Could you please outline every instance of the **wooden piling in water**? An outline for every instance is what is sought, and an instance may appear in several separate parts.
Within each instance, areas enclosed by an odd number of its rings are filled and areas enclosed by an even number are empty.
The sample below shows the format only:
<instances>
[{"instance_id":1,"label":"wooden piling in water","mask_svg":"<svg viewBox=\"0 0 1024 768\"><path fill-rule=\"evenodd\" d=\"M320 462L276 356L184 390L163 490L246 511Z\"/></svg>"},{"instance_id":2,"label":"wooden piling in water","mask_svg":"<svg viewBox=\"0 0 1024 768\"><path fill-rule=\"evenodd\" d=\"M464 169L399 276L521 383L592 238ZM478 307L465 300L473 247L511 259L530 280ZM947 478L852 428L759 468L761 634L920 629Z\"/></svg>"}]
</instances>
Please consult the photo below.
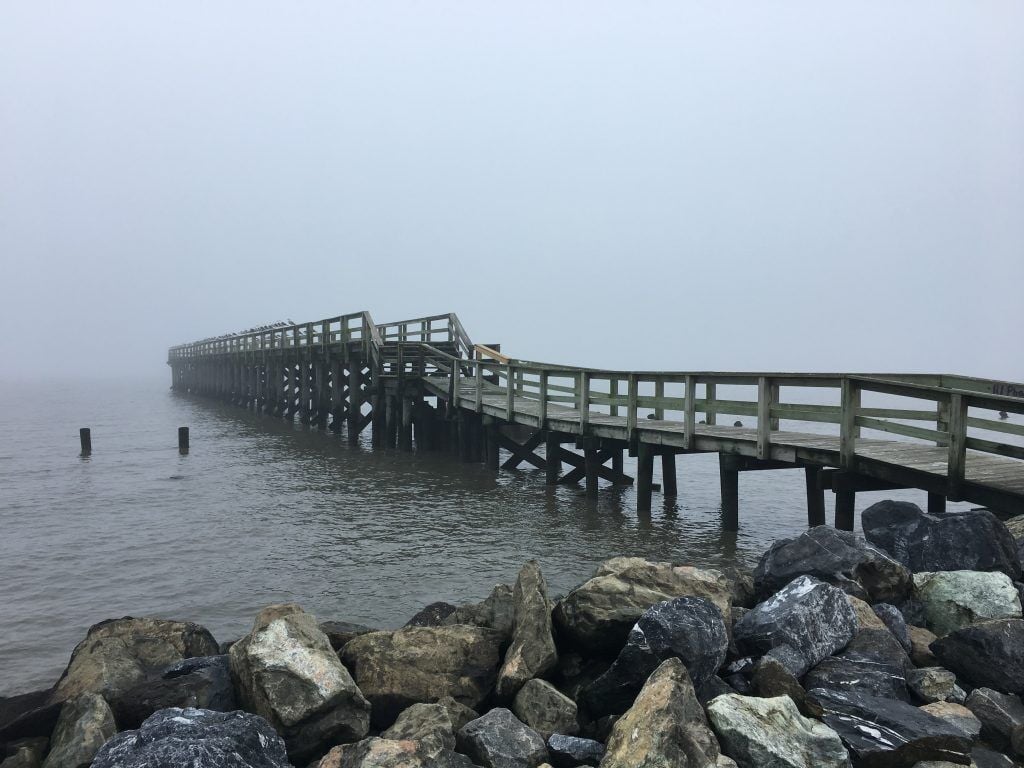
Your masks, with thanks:
<instances>
[{"instance_id":1,"label":"wooden piling in water","mask_svg":"<svg viewBox=\"0 0 1024 768\"><path fill-rule=\"evenodd\" d=\"M664 496L668 498L676 498L678 494L676 466L676 454L666 449L663 452L661 457L662 463L662 483Z\"/></svg>"},{"instance_id":2,"label":"wooden piling in water","mask_svg":"<svg viewBox=\"0 0 1024 768\"><path fill-rule=\"evenodd\" d=\"M738 507L738 487L739 469L734 457L727 454L719 454L722 522L723 530L728 531L738 531L739 512Z\"/></svg>"},{"instance_id":3,"label":"wooden piling in water","mask_svg":"<svg viewBox=\"0 0 1024 768\"><path fill-rule=\"evenodd\" d=\"M189 453L189 444L190 438L188 426L178 427L178 447L180 455L185 455Z\"/></svg>"},{"instance_id":4,"label":"wooden piling in water","mask_svg":"<svg viewBox=\"0 0 1024 768\"><path fill-rule=\"evenodd\" d=\"M834 527L841 530L854 531L855 501L855 491L851 490L841 490L835 492L835 518Z\"/></svg>"},{"instance_id":5,"label":"wooden piling in water","mask_svg":"<svg viewBox=\"0 0 1024 768\"><path fill-rule=\"evenodd\" d=\"M92 450L91 437L91 429L86 427L87 428L80 428L80 437L81 455L86 456L90 455Z\"/></svg>"},{"instance_id":6,"label":"wooden piling in water","mask_svg":"<svg viewBox=\"0 0 1024 768\"><path fill-rule=\"evenodd\" d=\"M642 513L650 513L652 506L654 449L651 445L640 442L637 447L638 478L637 483L637 512Z\"/></svg>"},{"instance_id":7,"label":"wooden piling in water","mask_svg":"<svg viewBox=\"0 0 1024 768\"><path fill-rule=\"evenodd\" d=\"M824 496L825 491L820 482L820 467L805 467L805 479L808 527L824 525L826 521Z\"/></svg>"}]
</instances>

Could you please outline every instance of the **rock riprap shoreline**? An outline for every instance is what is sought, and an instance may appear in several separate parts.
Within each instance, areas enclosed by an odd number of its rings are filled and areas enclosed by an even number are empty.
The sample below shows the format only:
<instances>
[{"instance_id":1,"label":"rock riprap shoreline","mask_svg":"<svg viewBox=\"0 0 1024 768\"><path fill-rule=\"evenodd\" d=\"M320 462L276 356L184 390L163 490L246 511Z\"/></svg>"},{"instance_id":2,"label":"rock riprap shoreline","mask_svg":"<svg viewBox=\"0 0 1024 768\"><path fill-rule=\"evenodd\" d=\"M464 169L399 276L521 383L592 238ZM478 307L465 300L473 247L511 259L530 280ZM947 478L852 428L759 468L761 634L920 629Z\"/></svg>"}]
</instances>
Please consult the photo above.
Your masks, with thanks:
<instances>
[{"instance_id":1,"label":"rock riprap shoreline","mask_svg":"<svg viewBox=\"0 0 1024 768\"><path fill-rule=\"evenodd\" d=\"M618 556L600 565L592 577L561 598L550 596L538 563L526 562L514 584L498 585L481 604L428 606L398 630L377 630L339 621L319 621L296 604L268 606L259 612L248 635L220 645L204 627L188 622L130 617L99 622L78 645L60 679L48 690L0 699L1 768L214 768L428 768L571 768L584 765L605 768L759 768L1012 767L1024 759L1024 620L1021 612L1024 517L1002 522L985 509L928 516L913 504L885 501L864 511L862 536L824 526L773 544L750 574Z\"/></svg>"}]
</instances>

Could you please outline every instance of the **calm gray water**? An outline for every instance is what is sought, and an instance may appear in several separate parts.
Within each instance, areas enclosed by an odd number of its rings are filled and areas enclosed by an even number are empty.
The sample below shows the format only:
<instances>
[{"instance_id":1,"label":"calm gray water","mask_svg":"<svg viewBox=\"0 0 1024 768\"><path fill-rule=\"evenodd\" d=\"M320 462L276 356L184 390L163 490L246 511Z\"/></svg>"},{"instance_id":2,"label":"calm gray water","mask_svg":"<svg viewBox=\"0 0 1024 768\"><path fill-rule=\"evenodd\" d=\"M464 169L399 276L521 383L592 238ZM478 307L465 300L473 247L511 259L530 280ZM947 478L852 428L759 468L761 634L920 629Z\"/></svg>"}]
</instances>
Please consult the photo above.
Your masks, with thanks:
<instances>
[{"instance_id":1,"label":"calm gray water","mask_svg":"<svg viewBox=\"0 0 1024 768\"><path fill-rule=\"evenodd\" d=\"M5 408L0 419L0 593L4 626L0 638L0 696L44 687L54 682L91 623L128 614L186 619L205 624L220 641L245 633L259 607L278 601L296 601L319 617L396 628L428 602L482 600L496 582L512 582L523 560L538 558L554 595L564 593L587 577L599 561L620 553L701 565L754 561L773 540L805 529L802 471L746 472L741 478L741 531L737 536L720 533L717 461L715 455L679 457L680 498L669 504L656 495L653 515L638 519L632 489L603 489L596 502L583 497L579 487L546 487L541 471L492 472L444 454L408 454L370 450L368 430L361 445L350 447L334 435L169 392L166 379L0 383ZM924 502L923 492L860 494L859 509L885 496ZM78 427L92 427L93 456L79 458ZM177 454L176 429L190 426L192 450L185 458Z\"/></svg>"}]
</instances>

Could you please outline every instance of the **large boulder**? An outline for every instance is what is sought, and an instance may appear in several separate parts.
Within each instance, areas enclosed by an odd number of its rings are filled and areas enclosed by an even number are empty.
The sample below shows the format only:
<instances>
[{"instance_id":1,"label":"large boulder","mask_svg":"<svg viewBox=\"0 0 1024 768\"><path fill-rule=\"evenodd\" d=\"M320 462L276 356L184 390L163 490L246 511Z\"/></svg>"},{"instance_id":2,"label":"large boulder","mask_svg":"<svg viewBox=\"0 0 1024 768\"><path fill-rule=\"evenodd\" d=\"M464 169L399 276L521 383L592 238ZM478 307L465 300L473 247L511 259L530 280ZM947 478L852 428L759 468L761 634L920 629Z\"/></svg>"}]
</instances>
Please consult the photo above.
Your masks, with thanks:
<instances>
[{"instance_id":1,"label":"large boulder","mask_svg":"<svg viewBox=\"0 0 1024 768\"><path fill-rule=\"evenodd\" d=\"M91 768L206 768L290 768L283 741L264 719L256 715L240 711L225 713L196 709L168 708L153 714L136 730L122 732L106 743L96 755Z\"/></svg>"},{"instance_id":2,"label":"large boulder","mask_svg":"<svg viewBox=\"0 0 1024 768\"><path fill-rule=\"evenodd\" d=\"M988 687L1005 693L1024 694L1024 619L998 619L975 624L953 632L931 643L930 648L941 664L973 687Z\"/></svg>"},{"instance_id":3,"label":"large boulder","mask_svg":"<svg viewBox=\"0 0 1024 768\"><path fill-rule=\"evenodd\" d=\"M43 764L43 768L84 768L90 764L98 751L117 731L114 716L106 701L99 694L87 692L65 701L51 739L50 751Z\"/></svg>"},{"instance_id":4,"label":"large boulder","mask_svg":"<svg viewBox=\"0 0 1024 768\"><path fill-rule=\"evenodd\" d=\"M808 706L831 728L837 732L859 767L870 768L877 766L911 766L920 761L943 760L964 764L970 763L971 740L958 727L902 701L850 691L810 689L808 693Z\"/></svg>"},{"instance_id":5,"label":"large boulder","mask_svg":"<svg viewBox=\"0 0 1024 768\"><path fill-rule=\"evenodd\" d=\"M304 760L331 744L361 739L369 729L370 706L333 650L327 637L319 628L314 617L295 604L268 606L258 613L251 632L233 645L229 652L230 670L241 702L246 709L265 718L284 737L290 758L296 761Z\"/></svg>"},{"instance_id":6,"label":"large boulder","mask_svg":"<svg viewBox=\"0 0 1024 768\"><path fill-rule=\"evenodd\" d=\"M317 764L318 768L475 768L468 757L447 749L437 752L422 742L410 739L396 740L384 738L368 738L356 743L337 746L328 752Z\"/></svg>"},{"instance_id":7,"label":"large boulder","mask_svg":"<svg viewBox=\"0 0 1024 768\"><path fill-rule=\"evenodd\" d=\"M610 668L582 691L582 700L591 716L622 713L630 707L649 676L664 659L675 656L682 660L695 687L699 688L716 673L726 658L729 642L724 620L718 607L708 599L697 597L681 597L654 605L644 613L630 632L626 644Z\"/></svg>"},{"instance_id":8,"label":"large boulder","mask_svg":"<svg viewBox=\"0 0 1024 768\"><path fill-rule=\"evenodd\" d=\"M888 553L915 573L920 572L967 570L978 571L1002 571L1015 580L1021 577L1021 563L1016 550L1016 543L1005 524L987 510L960 511L929 516L913 503L890 501L877 502L862 513L862 524L866 540Z\"/></svg>"},{"instance_id":9,"label":"large boulder","mask_svg":"<svg viewBox=\"0 0 1024 768\"><path fill-rule=\"evenodd\" d=\"M732 581L719 571L647 561L640 558L612 558L599 566L594 577L570 592L555 608L554 619L561 636L586 654L614 657L624 645L631 628L649 607L655 604L678 597L690 596L707 598L720 609L728 627L731 622Z\"/></svg>"},{"instance_id":10,"label":"large boulder","mask_svg":"<svg viewBox=\"0 0 1024 768\"><path fill-rule=\"evenodd\" d=\"M713 699L707 707L707 713L723 751L743 768L849 768L849 758L840 738L832 729L819 722L803 717L790 697L760 698L726 694Z\"/></svg>"},{"instance_id":11,"label":"large boulder","mask_svg":"<svg viewBox=\"0 0 1024 768\"><path fill-rule=\"evenodd\" d=\"M1001 693L990 688L975 688L967 697L965 705L980 721L982 728L982 736L994 746L1004 750L1010 746L1012 736L1016 730L1024 728L1024 704L1019 696Z\"/></svg>"},{"instance_id":12,"label":"large boulder","mask_svg":"<svg viewBox=\"0 0 1024 768\"><path fill-rule=\"evenodd\" d=\"M808 575L840 587L849 592L861 592L876 601L903 597L910 589L910 574L907 569L884 553L868 545L853 533L826 526L817 526L792 539L779 539L763 554L754 573L754 584L757 595L763 600L799 576Z\"/></svg>"},{"instance_id":13,"label":"large boulder","mask_svg":"<svg viewBox=\"0 0 1024 768\"><path fill-rule=\"evenodd\" d=\"M158 710L171 707L205 709L215 711L231 711L238 708L229 667L228 655L190 658L171 666L157 679L139 683L118 696L111 704L118 723L122 729L137 729L145 719Z\"/></svg>"},{"instance_id":14,"label":"large boulder","mask_svg":"<svg viewBox=\"0 0 1024 768\"><path fill-rule=\"evenodd\" d=\"M453 750L455 746L455 728L449 711L442 703L417 703L402 712L392 726L381 734L382 738L397 741L410 740L419 742L424 753L439 754L445 750Z\"/></svg>"},{"instance_id":15,"label":"large boulder","mask_svg":"<svg viewBox=\"0 0 1024 768\"><path fill-rule=\"evenodd\" d=\"M497 708L467 724L456 734L459 751L470 757L475 764L488 768L534 768L547 761L549 756L544 739L535 731L517 719L509 709Z\"/></svg>"},{"instance_id":16,"label":"large boulder","mask_svg":"<svg viewBox=\"0 0 1024 768\"><path fill-rule=\"evenodd\" d=\"M168 667L188 657L217 655L218 646L212 635L203 627L193 623L147 618L126 617L102 622L90 627L85 637L76 647L54 693L54 701L63 701L86 692L99 693L109 702L138 683L157 677Z\"/></svg>"},{"instance_id":17,"label":"large boulder","mask_svg":"<svg viewBox=\"0 0 1024 768\"><path fill-rule=\"evenodd\" d=\"M380 728L390 725L401 711L415 703L432 703L447 695L466 706L477 710L493 689L499 661L500 632L486 628L464 625L439 627L405 628L396 631L367 633L350 641L341 652L341 660L350 669L360 689L373 706L373 720Z\"/></svg>"},{"instance_id":18,"label":"large boulder","mask_svg":"<svg viewBox=\"0 0 1024 768\"><path fill-rule=\"evenodd\" d=\"M528 680L545 676L557 665L558 657L552 630L552 605L548 598L546 584L539 565L536 561L532 560L522 566L515 585L513 598L514 612L513 638L497 677L496 691L499 698L509 701Z\"/></svg>"},{"instance_id":19,"label":"large boulder","mask_svg":"<svg viewBox=\"0 0 1024 768\"><path fill-rule=\"evenodd\" d=\"M715 766L720 753L718 742L708 726L704 711L696 696L686 668L679 658L670 658L662 663L650 676L631 707L613 726L601 768L655 768L659 766L697 766L704 768Z\"/></svg>"},{"instance_id":20,"label":"large boulder","mask_svg":"<svg viewBox=\"0 0 1024 768\"><path fill-rule=\"evenodd\" d=\"M560 734L552 734L547 742L551 763L554 768L574 768L578 766L598 766L605 752L604 744L595 740Z\"/></svg>"},{"instance_id":21,"label":"large boulder","mask_svg":"<svg viewBox=\"0 0 1024 768\"><path fill-rule=\"evenodd\" d=\"M846 646L858 629L856 614L846 596L840 589L808 576L800 576L770 598L749 611L733 626L734 637L741 654L760 656L777 647L788 646L798 668L791 670L799 678L812 666Z\"/></svg>"},{"instance_id":22,"label":"large boulder","mask_svg":"<svg viewBox=\"0 0 1024 768\"><path fill-rule=\"evenodd\" d=\"M841 691L855 691L909 702L910 696L907 688L906 673L913 665L896 638L886 629L870 629L859 632L839 655L825 658L808 672L803 682L806 689L819 688Z\"/></svg>"},{"instance_id":23,"label":"large boulder","mask_svg":"<svg viewBox=\"0 0 1024 768\"><path fill-rule=\"evenodd\" d=\"M917 600L922 604L928 628L940 637L979 621L1000 618L1021 618L1021 603L1017 590L1010 578L1003 572L958 571L924 572L914 574L914 593Z\"/></svg>"},{"instance_id":24,"label":"large boulder","mask_svg":"<svg viewBox=\"0 0 1024 768\"><path fill-rule=\"evenodd\" d=\"M977 717L968 709L962 705L951 702L940 701L922 705L920 710L947 722L960 730L972 743L978 739L981 731L981 724Z\"/></svg>"},{"instance_id":25,"label":"large boulder","mask_svg":"<svg viewBox=\"0 0 1024 768\"><path fill-rule=\"evenodd\" d=\"M527 682L518 692L512 706L513 713L523 722L541 734L545 738L555 733L573 735L578 732L577 707L575 702L546 681L535 679Z\"/></svg>"},{"instance_id":26,"label":"large boulder","mask_svg":"<svg viewBox=\"0 0 1024 768\"><path fill-rule=\"evenodd\" d=\"M337 651L339 650L352 639L360 635L365 634L374 630L373 628L359 624L347 622L330 620L322 622L318 625L320 629L327 637L332 647Z\"/></svg>"},{"instance_id":27,"label":"large boulder","mask_svg":"<svg viewBox=\"0 0 1024 768\"><path fill-rule=\"evenodd\" d=\"M60 714L62 703L53 699L53 687L47 689L30 692L9 697L0 697L0 746L28 738L48 738L52 731Z\"/></svg>"},{"instance_id":28,"label":"large boulder","mask_svg":"<svg viewBox=\"0 0 1024 768\"><path fill-rule=\"evenodd\" d=\"M897 639L907 653L912 653L913 645L908 626L903 615L896 606L888 603L879 603L871 607L874 614Z\"/></svg>"},{"instance_id":29,"label":"large boulder","mask_svg":"<svg viewBox=\"0 0 1024 768\"><path fill-rule=\"evenodd\" d=\"M502 648L511 641L514 621L514 610L513 587L506 584L498 584L492 590L489 596L479 603L462 605L442 621L442 625L452 625L465 624L493 629L500 634Z\"/></svg>"}]
</instances>

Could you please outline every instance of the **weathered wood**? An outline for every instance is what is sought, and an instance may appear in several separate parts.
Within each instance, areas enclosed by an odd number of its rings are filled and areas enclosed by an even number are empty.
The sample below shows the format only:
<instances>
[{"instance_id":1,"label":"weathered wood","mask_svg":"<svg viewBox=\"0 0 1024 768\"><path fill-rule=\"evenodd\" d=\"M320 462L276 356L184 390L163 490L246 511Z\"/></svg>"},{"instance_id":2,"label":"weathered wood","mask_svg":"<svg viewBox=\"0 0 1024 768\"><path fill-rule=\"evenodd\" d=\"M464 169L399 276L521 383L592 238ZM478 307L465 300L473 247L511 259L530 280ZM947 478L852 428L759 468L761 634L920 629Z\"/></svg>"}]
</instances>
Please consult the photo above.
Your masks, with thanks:
<instances>
[{"instance_id":1,"label":"weathered wood","mask_svg":"<svg viewBox=\"0 0 1024 768\"><path fill-rule=\"evenodd\" d=\"M927 510L929 514L943 514L946 510L946 498L944 495L937 493L928 493L927 498Z\"/></svg>"},{"instance_id":2,"label":"weathered wood","mask_svg":"<svg viewBox=\"0 0 1024 768\"><path fill-rule=\"evenodd\" d=\"M739 496L738 490L739 474L738 467L732 457L726 454L719 454L719 460L722 526L725 531L739 531L739 510L738 506Z\"/></svg>"},{"instance_id":3,"label":"weathered wood","mask_svg":"<svg viewBox=\"0 0 1024 768\"><path fill-rule=\"evenodd\" d=\"M646 443L639 443L638 448L637 510L638 513L649 513L652 508L652 495L654 452L650 445Z\"/></svg>"},{"instance_id":4,"label":"weathered wood","mask_svg":"<svg viewBox=\"0 0 1024 768\"><path fill-rule=\"evenodd\" d=\"M807 466L805 470L805 478L808 527L814 527L826 524L824 489L820 484L819 477L821 471L819 467Z\"/></svg>"},{"instance_id":5,"label":"weathered wood","mask_svg":"<svg viewBox=\"0 0 1024 768\"><path fill-rule=\"evenodd\" d=\"M590 441L590 447L584 448L585 466L585 494L589 497L597 498L598 493L598 483L600 463L599 452L596 446L596 441Z\"/></svg>"},{"instance_id":6,"label":"weathered wood","mask_svg":"<svg viewBox=\"0 0 1024 768\"><path fill-rule=\"evenodd\" d=\"M485 435L486 439L485 454L485 463L488 468L494 471L498 471L499 467L499 427L494 423L487 425Z\"/></svg>"},{"instance_id":7,"label":"weathered wood","mask_svg":"<svg viewBox=\"0 0 1024 768\"><path fill-rule=\"evenodd\" d=\"M547 461L534 453L544 439L546 434L539 430L531 435L525 443L520 444L498 430L495 434L495 438L499 445L507 450L512 454L502 465L502 469L514 470L524 461L539 469L547 469Z\"/></svg>"},{"instance_id":8,"label":"weathered wood","mask_svg":"<svg viewBox=\"0 0 1024 768\"><path fill-rule=\"evenodd\" d=\"M861 395L858 385L852 378L847 377L842 380L841 391L841 407L842 411L840 427L840 463L843 468L851 470L855 469L856 440L859 436L859 429L856 424Z\"/></svg>"},{"instance_id":9,"label":"weathered wood","mask_svg":"<svg viewBox=\"0 0 1024 768\"><path fill-rule=\"evenodd\" d=\"M179 454L184 455L189 454L190 444L189 426L178 427L178 446Z\"/></svg>"},{"instance_id":10,"label":"weathered wood","mask_svg":"<svg viewBox=\"0 0 1024 768\"><path fill-rule=\"evenodd\" d=\"M91 455L92 450L91 435L91 428L80 428L80 441L81 455L86 456Z\"/></svg>"},{"instance_id":11,"label":"weathered wood","mask_svg":"<svg viewBox=\"0 0 1024 768\"><path fill-rule=\"evenodd\" d=\"M964 481L966 466L966 421L968 404L961 394L951 394L949 405L949 447L947 477L948 487L947 496L953 500L961 500L961 487Z\"/></svg>"},{"instance_id":12,"label":"weathered wood","mask_svg":"<svg viewBox=\"0 0 1024 768\"><path fill-rule=\"evenodd\" d=\"M835 493L835 520L834 524L837 529L849 531L854 530L855 501L855 491L851 490L843 490Z\"/></svg>"},{"instance_id":13,"label":"weathered wood","mask_svg":"<svg viewBox=\"0 0 1024 768\"><path fill-rule=\"evenodd\" d=\"M548 430L544 432L545 446L545 459L546 483L550 485L557 484L561 470L561 460L559 455L561 450L560 441L558 434L552 431Z\"/></svg>"},{"instance_id":14,"label":"weathered wood","mask_svg":"<svg viewBox=\"0 0 1024 768\"><path fill-rule=\"evenodd\" d=\"M676 454L669 451L664 451L661 453L662 469L662 480L663 494L668 498L674 498L678 496L678 491L676 469Z\"/></svg>"}]
</instances>

